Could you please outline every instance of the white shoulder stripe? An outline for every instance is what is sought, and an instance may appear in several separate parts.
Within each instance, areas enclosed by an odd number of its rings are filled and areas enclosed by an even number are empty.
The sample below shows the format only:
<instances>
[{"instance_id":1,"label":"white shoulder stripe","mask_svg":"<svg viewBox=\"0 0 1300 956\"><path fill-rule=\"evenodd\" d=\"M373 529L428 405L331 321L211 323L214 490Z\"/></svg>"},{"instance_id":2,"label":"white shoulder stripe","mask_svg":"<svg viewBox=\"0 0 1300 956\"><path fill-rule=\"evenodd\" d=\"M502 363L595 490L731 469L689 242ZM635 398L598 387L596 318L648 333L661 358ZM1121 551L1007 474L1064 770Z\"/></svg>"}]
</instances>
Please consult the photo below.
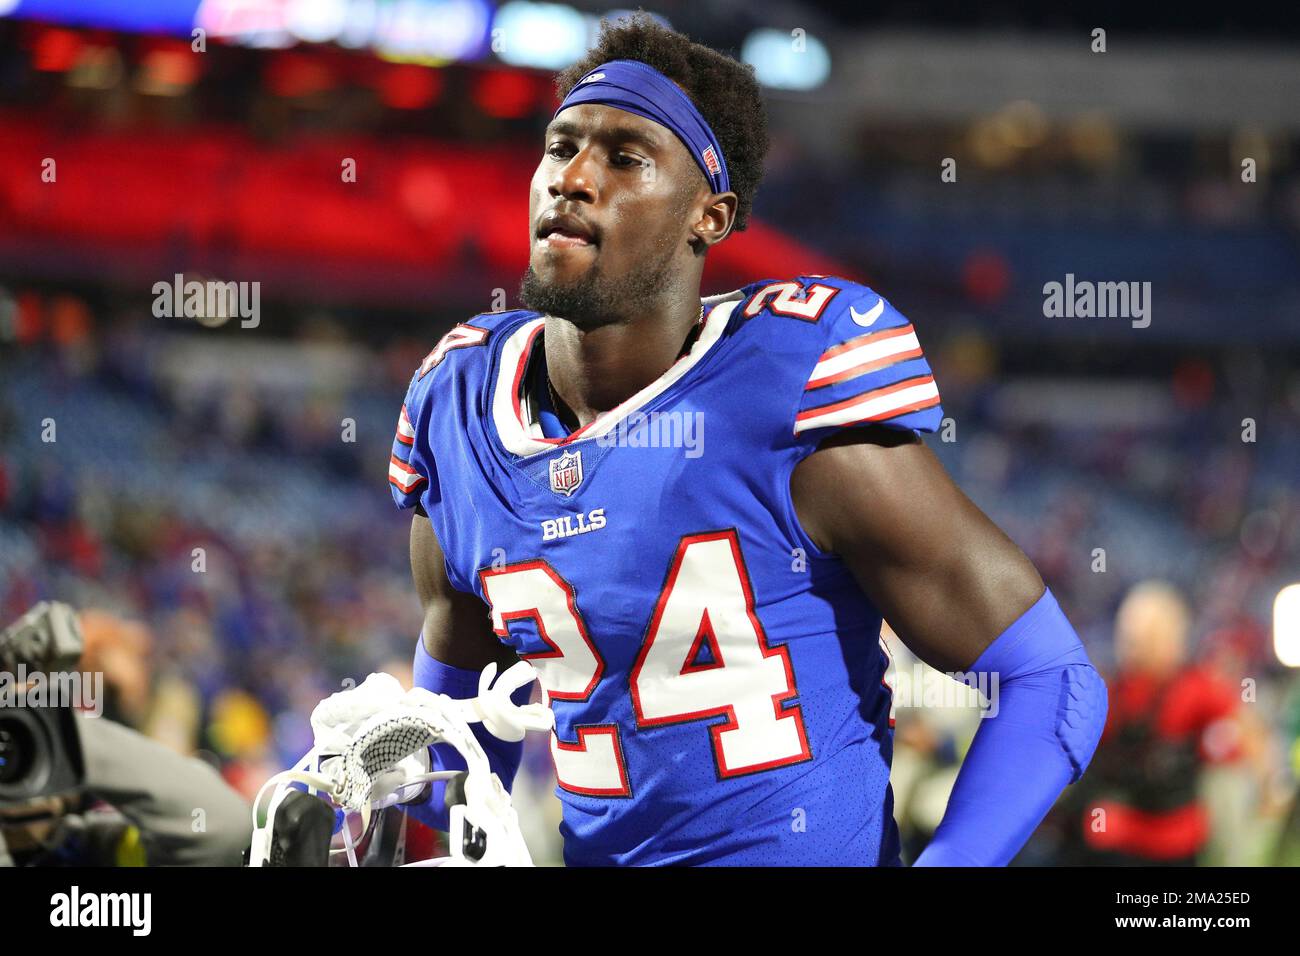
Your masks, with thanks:
<instances>
[{"instance_id":1,"label":"white shoulder stripe","mask_svg":"<svg viewBox=\"0 0 1300 956\"><path fill-rule=\"evenodd\" d=\"M933 380L927 378L913 385L898 389L872 391L854 399L810 411L798 417L795 426L795 433L822 427L886 420L897 415L937 403L940 395Z\"/></svg>"},{"instance_id":2,"label":"white shoulder stripe","mask_svg":"<svg viewBox=\"0 0 1300 956\"><path fill-rule=\"evenodd\" d=\"M424 477L395 457L390 458L389 480L404 493L409 493L425 481Z\"/></svg>"},{"instance_id":3,"label":"white shoulder stripe","mask_svg":"<svg viewBox=\"0 0 1300 956\"><path fill-rule=\"evenodd\" d=\"M412 444L416 435L415 430L409 419L405 404L403 404L400 414L397 431L398 436L402 439L405 444Z\"/></svg>"},{"instance_id":4,"label":"white shoulder stripe","mask_svg":"<svg viewBox=\"0 0 1300 956\"><path fill-rule=\"evenodd\" d=\"M807 387L815 388L841 373L863 365L873 364L883 359L918 351L920 346L914 331L904 335L867 341L863 344L819 361L814 368Z\"/></svg>"}]
</instances>

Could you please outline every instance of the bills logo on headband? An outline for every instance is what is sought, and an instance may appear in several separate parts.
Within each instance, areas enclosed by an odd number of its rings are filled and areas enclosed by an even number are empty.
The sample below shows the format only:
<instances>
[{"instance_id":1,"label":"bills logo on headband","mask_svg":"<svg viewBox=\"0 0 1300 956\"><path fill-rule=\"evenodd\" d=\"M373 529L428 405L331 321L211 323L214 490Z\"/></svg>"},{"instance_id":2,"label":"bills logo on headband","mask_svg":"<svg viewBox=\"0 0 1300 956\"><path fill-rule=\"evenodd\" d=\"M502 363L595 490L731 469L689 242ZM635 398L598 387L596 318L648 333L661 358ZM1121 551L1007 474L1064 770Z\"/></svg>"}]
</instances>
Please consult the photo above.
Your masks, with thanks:
<instances>
[{"instance_id":1,"label":"bills logo on headband","mask_svg":"<svg viewBox=\"0 0 1300 956\"><path fill-rule=\"evenodd\" d=\"M581 455L581 451L573 451L560 456L549 463L550 484L552 491L565 496L571 496L582 482L584 476Z\"/></svg>"},{"instance_id":2,"label":"bills logo on headband","mask_svg":"<svg viewBox=\"0 0 1300 956\"><path fill-rule=\"evenodd\" d=\"M598 81L605 77L605 73L601 72L597 72L588 76L581 81L582 84Z\"/></svg>"},{"instance_id":3,"label":"bills logo on headband","mask_svg":"<svg viewBox=\"0 0 1300 956\"><path fill-rule=\"evenodd\" d=\"M702 156L706 169L713 175L717 175L721 172L721 167L713 147L710 145L703 150Z\"/></svg>"}]
</instances>

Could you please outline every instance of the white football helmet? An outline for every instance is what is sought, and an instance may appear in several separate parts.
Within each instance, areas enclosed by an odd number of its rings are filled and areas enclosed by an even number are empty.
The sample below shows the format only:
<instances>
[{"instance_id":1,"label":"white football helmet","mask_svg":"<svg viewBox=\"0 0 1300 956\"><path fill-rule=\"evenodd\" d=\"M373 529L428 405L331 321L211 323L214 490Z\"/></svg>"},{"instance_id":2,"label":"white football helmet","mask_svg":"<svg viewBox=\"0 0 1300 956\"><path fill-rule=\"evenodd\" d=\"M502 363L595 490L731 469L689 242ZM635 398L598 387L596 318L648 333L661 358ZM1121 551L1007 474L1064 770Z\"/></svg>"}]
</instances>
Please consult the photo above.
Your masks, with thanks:
<instances>
[{"instance_id":1,"label":"white football helmet","mask_svg":"<svg viewBox=\"0 0 1300 956\"><path fill-rule=\"evenodd\" d=\"M273 776L260 790L253 806L254 827L249 866L268 866L274 841L276 812L289 794L302 787L344 813L343 850L350 866L358 866L352 819L359 815L363 833L368 827L372 811L406 802L416 797L431 780L456 778L462 771L430 771L428 747L440 743L451 744L466 761L465 802L450 808L449 857L409 865L532 866L510 798L469 725L481 721L490 732L506 741L520 741L528 730L551 731L553 717L544 704L515 705L509 695L537 677L531 665L521 660L502 674L493 684L497 665L491 664L481 673L478 697L461 700L417 688L405 693L392 675L372 674L358 687L336 693L318 704L311 717L315 745L294 767ZM263 823L258 814L269 789Z\"/></svg>"}]
</instances>

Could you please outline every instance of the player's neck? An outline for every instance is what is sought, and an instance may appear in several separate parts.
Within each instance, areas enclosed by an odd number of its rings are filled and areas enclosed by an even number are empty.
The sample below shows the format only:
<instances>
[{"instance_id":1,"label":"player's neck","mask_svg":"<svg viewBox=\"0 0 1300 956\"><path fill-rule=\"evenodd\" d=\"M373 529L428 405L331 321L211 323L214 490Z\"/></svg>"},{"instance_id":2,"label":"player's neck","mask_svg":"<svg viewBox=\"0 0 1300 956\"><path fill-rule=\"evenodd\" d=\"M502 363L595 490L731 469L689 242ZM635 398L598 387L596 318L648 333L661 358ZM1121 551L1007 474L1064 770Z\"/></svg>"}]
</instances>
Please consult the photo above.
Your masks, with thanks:
<instances>
[{"instance_id":1,"label":"player's neck","mask_svg":"<svg viewBox=\"0 0 1300 956\"><path fill-rule=\"evenodd\" d=\"M696 296L673 305L666 316L663 311L645 312L632 319L584 332L567 320L547 315L544 338L546 364L552 388L576 418L579 427L587 425L599 415L613 408L664 374L681 355L684 344L697 326L700 315L700 303Z\"/></svg>"}]
</instances>

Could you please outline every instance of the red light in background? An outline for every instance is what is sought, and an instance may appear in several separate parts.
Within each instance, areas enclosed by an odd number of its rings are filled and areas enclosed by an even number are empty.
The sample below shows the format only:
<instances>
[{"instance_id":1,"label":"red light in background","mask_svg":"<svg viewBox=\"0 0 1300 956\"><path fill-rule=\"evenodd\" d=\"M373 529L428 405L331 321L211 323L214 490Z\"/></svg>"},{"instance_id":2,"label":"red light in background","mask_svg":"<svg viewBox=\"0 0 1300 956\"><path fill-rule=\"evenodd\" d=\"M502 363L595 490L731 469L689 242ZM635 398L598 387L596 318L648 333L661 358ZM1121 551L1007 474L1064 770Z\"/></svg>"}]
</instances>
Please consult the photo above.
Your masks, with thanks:
<instances>
[{"instance_id":1,"label":"red light in background","mask_svg":"<svg viewBox=\"0 0 1300 956\"><path fill-rule=\"evenodd\" d=\"M87 338L92 324L90 309L84 300L69 294L57 295L50 301L47 315L51 337L57 343L65 346L79 344Z\"/></svg>"},{"instance_id":2,"label":"red light in background","mask_svg":"<svg viewBox=\"0 0 1300 956\"><path fill-rule=\"evenodd\" d=\"M474 85L472 96L474 103L487 114L499 119L517 119L528 115L534 107L538 99L538 88L533 78L521 72L510 70L492 70L481 75Z\"/></svg>"},{"instance_id":3,"label":"red light in background","mask_svg":"<svg viewBox=\"0 0 1300 956\"><path fill-rule=\"evenodd\" d=\"M384 70L375 84L383 104L392 109L418 110L429 107L441 94L443 82L441 74L430 68L416 65L394 65Z\"/></svg>"},{"instance_id":4,"label":"red light in background","mask_svg":"<svg viewBox=\"0 0 1300 956\"><path fill-rule=\"evenodd\" d=\"M62 29L51 28L39 31L32 45L32 65L37 70L47 72L65 72L71 69L76 63L83 46L82 38L73 31Z\"/></svg>"},{"instance_id":5,"label":"red light in background","mask_svg":"<svg viewBox=\"0 0 1300 956\"><path fill-rule=\"evenodd\" d=\"M1198 359L1189 359L1180 363L1174 371L1172 379L1172 389L1176 402L1185 409L1194 409L1204 407L1212 399L1215 387L1215 375L1213 369L1206 361Z\"/></svg>"},{"instance_id":6,"label":"red light in background","mask_svg":"<svg viewBox=\"0 0 1300 956\"><path fill-rule=\"evenodd\" d=\"M336 86L336 78L333 72L319 57L294 52L276 53L267 68L263 78L267 87L274 95L290 98L304 97L330 90Z\"/></svg>"},{"instance_id":7,"label":"red light in background","mask_svg":"<svg viewBox=\"0 0 1300 956\"><path fill-rule=\"evenodd\" d=\"M1004 298L1010 286L1010 271L1005 257L996 251L974 251L967 258L962 267L962 285L969 298L983 305L994 305Z\"/></svg>"},{"instance_id":8,"label":"red light in background","mask_svg":"<svg viewBox=\"0 0 1300 956\"><path fill-rule=\"evenodd\" d=\"M451 213L455 203L455 195L446 173L433 164L413 163L401 173L398 183L398 197L401 207L414 223L426 228L435 226Z\"/></svg>"},{"instance_id":9,"label":"red light in background","mask_svg":"<svg viewBox=\"0 0 1300 956\"><path fill-rule=\"evenodd\" d=\"M25 291L18 294L15 338L19 345L30 345L38 341L42 335L44 328L43 305L42 299L36 292Z\"/></svg>"},{"instance_id":10,"label":"red light in background","mask_svg":"<svg viewBox=\"0 0 1300 956\"><path fill-rule=\"evenodd\" d=\"M140 87L147 92L170 94L181 92L193 84L199 77L202 67L201 55L194 52L188 43L158 40L151 43L141 59Z\"/></svg>"}]
</instances>

